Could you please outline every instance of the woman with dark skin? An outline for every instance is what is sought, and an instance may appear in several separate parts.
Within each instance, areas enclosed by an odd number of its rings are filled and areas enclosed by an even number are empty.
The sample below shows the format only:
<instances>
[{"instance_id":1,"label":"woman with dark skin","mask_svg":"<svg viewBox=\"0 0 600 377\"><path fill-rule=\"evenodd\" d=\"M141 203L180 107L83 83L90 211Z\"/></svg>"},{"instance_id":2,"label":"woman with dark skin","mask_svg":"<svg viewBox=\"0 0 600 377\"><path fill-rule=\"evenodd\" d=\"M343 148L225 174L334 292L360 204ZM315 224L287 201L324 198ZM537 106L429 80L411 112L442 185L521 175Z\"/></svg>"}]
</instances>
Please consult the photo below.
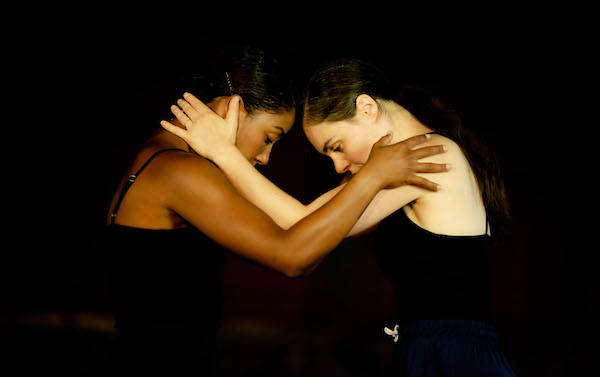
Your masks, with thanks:
<instances>
[{"instance_id":1,"label":"woman with dark skin","mask_svg":"<svg viewBox=\"0 0 600 377\"><path fill-rule=\"evenodd\" d=\"M389 190L379 191L348 233L355 234L376 226L383 271L396 287L398 315L391 327L384 330L397 342L394 363L396 376L513 376L513 372L499 350L491 313L490 222L508 212L502 181L493 158L486 146L464 127L459 117L441 102L414 88L397 89L378 68L359 60L347 59L329 63L315 73L308 84L303 119L304 132L315 148L332 159L338 173L353 173L350 183L368 166L369 146L383 135L393 132L393 143L426 133L432 136L424 145L442 144L448 148L444 155L424 158L429 163L451 162L451 171L435 177L441 190L425 190L419 187L406 185ZM314 211L313 204L305 206L250 169L246 161L214 131L231 126L216 117L195 116L194 109L204 109L201 102L188 95L189 104L184 109L191 119L177 112L178 118L186 123L185 131L163 122L164 127L183 138L196 150L216 163L243 195L266 212L282 227L292 226ZM316 200L321 206L346 188L343 184ZM416 318L446 318L441 320L425 320Z\"/></svg>"},{"instance_id":2,"label":"woman with dark skin","mask_svg":"<svg viewBox=\"0 0 600 377\"><path fill-rule=\"evenodd\" d=\"M441 172L447 170L443 164L421 164L416 160L444 152L440 145L411 150L430 138L422 134L402 143L390 145L391 135L382 136L373 146L367 163L342 190L312 214L290 227L281 227L263 211L243 197L213 163L195 153L184 140L164 130L159 130L140 149L115 193L107 220L117 249L114 286L119 340L118 366L122 372L159 371L183 371L187 374L220 375L221 371L216 334L218 330L222 298L218 273L227 252L231 252L291 277L301 276L309 272L343 240L379 190L415 183L436 190L437 185L414 174L420 172ZM220 76L226 91L208 96L207 105L200 109L230 125L223 137L250 166L267 163L273 143L290 130L294 121L294 107L282 90L269 90L269 83L264 82L266 75L276 71L269 57L259 51L252 50L241 58L243 64L233 61ZM181 108L193 119L199 114L192 112L187 101L198 104L196 97L186 94L171 111L185 124L189 118L183 119ZM260 71L260 80L253 75ZM175 127L183 125L173 121Z\"/></svg>"}]
</instances>

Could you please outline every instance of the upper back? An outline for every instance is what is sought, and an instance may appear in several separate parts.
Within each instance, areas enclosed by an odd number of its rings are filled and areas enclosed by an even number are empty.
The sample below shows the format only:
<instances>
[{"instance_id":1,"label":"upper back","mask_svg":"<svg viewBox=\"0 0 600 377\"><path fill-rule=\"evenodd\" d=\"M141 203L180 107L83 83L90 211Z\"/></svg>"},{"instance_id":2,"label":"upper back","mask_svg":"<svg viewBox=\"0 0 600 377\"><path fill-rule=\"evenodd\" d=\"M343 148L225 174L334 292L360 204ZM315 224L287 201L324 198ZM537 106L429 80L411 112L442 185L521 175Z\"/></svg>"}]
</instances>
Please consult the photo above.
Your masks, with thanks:
<instances>
[{"instance_id":1,"label":"upper back","mask_svg":"<svg viewBox=\"0 0 600 377\"><path fill-rule=\"evenodd\" d=\"M167 164L172 164L175 160L175 155L187 152L164 147L156 146L145 148L139 151L130 165L126 170L114 194L110 207L108 222L113 222L117 224L138 228L153 229L173 229L181 227L181 222L161 205L161 197L166 193L160 191L161 173Z\"/></svg>"},{"instance_id":2,"label":"upper back","mask_svg":"<svg viewBox=\"0 0 600 377\"><path fill-rule=\"evenodd\" d=\"M487 230L487 220L485 208L476 177L460 147L453 141L446 137L433 133L430 140L422 146L444 144L449 148L446 153L426 158L422 162L449 163L453 166L449 172L432 176L422 175L441 185L442 189L437 192L426 192L417 200L403 208L409 219L422 228L434 233L449 235L462 235L469 236L486 234Z\"/></svg>"}]
</instances>

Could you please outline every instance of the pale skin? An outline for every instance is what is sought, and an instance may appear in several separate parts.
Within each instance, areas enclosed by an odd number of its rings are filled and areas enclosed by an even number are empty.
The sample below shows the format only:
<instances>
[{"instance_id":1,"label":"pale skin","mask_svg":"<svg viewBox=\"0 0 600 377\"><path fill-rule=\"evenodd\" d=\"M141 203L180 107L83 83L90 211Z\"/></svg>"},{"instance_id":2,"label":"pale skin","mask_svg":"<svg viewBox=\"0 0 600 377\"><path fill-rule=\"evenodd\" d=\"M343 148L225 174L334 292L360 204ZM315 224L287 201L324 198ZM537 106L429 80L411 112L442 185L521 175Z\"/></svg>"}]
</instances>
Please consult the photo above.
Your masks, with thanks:
<instances>
[{"instance_id":1,"label":"pale skin","mask_svg":"<svg viewBox=\"0 0 600 377\"><path fill-rule=\"evenodd\" d=\"M468 236L489 234L485 210L476 179L460 147L450 139L434 133L423 146L442 145L446 153L419 159L421 163L445 163L447 173L435 175L439 187L433 190L408 184L392 189L379 191L346 236L359 234L375 226L383 219L401 208L415 224L433 233L457 236ZM356 101L356 116L347 121L312 124L304 123L304 132L315 148L332 159L337 173L358 174L368 159L371 144L391 131L393 143L433 131L401 106L392 101L375 100L367 95L360 95ZM172 128L165 121L162 126L184 138L194 148L198 148L199 153L213 160L227 176L234 186L248 199L268 214L282 228L287 229L331 200L346 184L341 185L324 194L308 205L304 205L275 186L249 165L215 133L214 129L232 127L219 121L211 122L205 121L186 122L186 130ZM426 178L429 174L417 173L417 177Z\"/></svg>"},{"instance_id":2,"label":"pale skin","mask_svg":"<svg viewBox=\"0 0 600 377\"><path fill-rule=\"evenodd\" d=\"M441 153L441 147L429 147L412 151L414 147L426 140L424 136L414 138L406 142L390 145L391 136L383 137L372 146L368 162L345 187L318 209L288 227L282 227L265 212L242 196L220 169L208 160L195 154L185 140L164 130L158 130L137 154L114 195L110 213L128 176L136 171L157 151L174 148L183 150L164 152L154 159L137 179L124 197L114 221L116 225L138 228L162 230L193 226L215 241L231 251L290 277L301 276L309 272L332 250L343 240L377 192L386 187L395 187L413 182L416 172L444 171L444 166L415 163L418 158ZM239 96L217 98L207 107L202 103L203 119L225 121L229 127L216 128L214 135L217 143L224 143L228 147L216 149L222 151L229 147L254 172L253 164L267 164L273 142L290 130L294 121L293 111L271 114L263 112L248 114L244 109ZM182 117L183 109L197 122L199 112L193 112L188 102L182 99L171 110L184 123L191 124L188 117ZM436 183L416 180L428 187L435 187ZM169 124L181 131L182 124ZM204 153L200 147L198 153Z\"/></svg>"},{"instance_id":3,"label":"pale skin","mask_svg":"<svg viewBox=\"0 0 600 377\"><path fill-rule=\"evenodd\" d=\"M443 144L446 149L446 154L426 158L422 162L447 163L449 173L436 175L436 182L443 188L434 192L410 185L379 192L349 234L355 234L375 225L395 211L402 208L413 222L426 230L439 234L461 236L481 235L487 232L485 209L476 179L466 159L459 146L451 140L440 135L432 134L430 140L423 145ZM408 111L393 101L377 101L366 95L360 95L356 101L357 109L355 118L349 121L311 125L304 125L305 133L315 148L329 147L323 152L333 160L337 173L349 172L354 173L358 172L365 162L365 148L369 141L381 134L391 130L394 136L391 143L433 131L420 122Z\"/></svg>"}]
</instances>

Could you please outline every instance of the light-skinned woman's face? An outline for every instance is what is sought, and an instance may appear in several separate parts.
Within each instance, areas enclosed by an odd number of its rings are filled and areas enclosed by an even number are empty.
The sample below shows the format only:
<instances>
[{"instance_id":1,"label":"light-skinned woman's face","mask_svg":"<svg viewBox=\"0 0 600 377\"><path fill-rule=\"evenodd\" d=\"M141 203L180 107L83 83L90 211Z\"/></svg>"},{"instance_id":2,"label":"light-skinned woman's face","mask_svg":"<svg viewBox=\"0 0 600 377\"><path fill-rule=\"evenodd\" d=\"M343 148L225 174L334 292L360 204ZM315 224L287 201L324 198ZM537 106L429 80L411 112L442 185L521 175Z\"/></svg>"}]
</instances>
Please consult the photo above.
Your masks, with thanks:
<instances>
[{"instance_id":1,"label":"light-skinned woman's face","mask_svg":"<svg viewBox=\"0 0 600 377\"><path fill-rule=\"evenodd\" d=\"M338 173L342 174L349 171L354 175L366 162L370 154L373 144L377 142L381 137L385 135L386 130L380 127L375 127L370 121L357 118L346 121L328 122L304 125L304 130L307 137L315 148L321 153L331 158Z\"/></svg>"},{"instance_id":2,"label":"light-skinned woman's face","mask_svg":"<svg viewBox=\"0 0 600 377\"><path fill-rule=\"evenodd\" d=\"M240 121L237 136L236 145L244 157L248 159L253 165L259 164L264 166L268 163L273 144L289 131L293 125L295 118L295 110L274 114L262 111L253 112L252 116L244 111L240 111Z\"/></svg>"}]
</instances>

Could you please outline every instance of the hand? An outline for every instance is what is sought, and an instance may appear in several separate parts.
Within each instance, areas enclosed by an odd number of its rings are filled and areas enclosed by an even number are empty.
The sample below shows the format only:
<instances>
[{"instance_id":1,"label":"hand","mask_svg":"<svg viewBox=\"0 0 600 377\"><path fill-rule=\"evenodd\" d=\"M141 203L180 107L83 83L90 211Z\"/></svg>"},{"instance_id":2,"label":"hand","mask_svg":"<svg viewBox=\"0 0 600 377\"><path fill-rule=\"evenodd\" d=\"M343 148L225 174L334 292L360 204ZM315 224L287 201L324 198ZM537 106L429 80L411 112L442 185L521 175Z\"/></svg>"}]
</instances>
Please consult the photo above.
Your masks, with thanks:
<instances>
[{"instance_id":1,"label":"hand","mask_svg":"<svg viewBox=\"0 0 600 377\"><path fill-rule=\"evenodd\" d=\"M418 160L445 152L446 150L445 146L435 146L425 147L413 150L414 147L425 142L430 139L430 135L422 135L416 136L395 144L388 145L392 138L392 133L390 132L373 145L368 161L361 170L368 166L382 181L384 188L392 188L407 185L415 185L429 190L436 191L442 187L426 179L418 176L414 173L434 173L445 172L449 170L450 166L445 164L425 163L420 163Z\"/></svg>"},{"instance_id":2,"label":"hand","mask_svg":"<svg viewBox=\"0 0 600 377\"><path fill-rule=\"evenodd\" d=\"M185 93L182 99L178 100L179 107L174 105L171 107L171 111L183 126L183 128L174 125L166 121L161 121L161 125L168 131L180 137L185 141L200 155L215 162L218 155L235 144L238 127L240 100L240 96L233 96L229 102L226 117L222 118L197 98L189 93Z\"/></svg>"}]
</instances>

